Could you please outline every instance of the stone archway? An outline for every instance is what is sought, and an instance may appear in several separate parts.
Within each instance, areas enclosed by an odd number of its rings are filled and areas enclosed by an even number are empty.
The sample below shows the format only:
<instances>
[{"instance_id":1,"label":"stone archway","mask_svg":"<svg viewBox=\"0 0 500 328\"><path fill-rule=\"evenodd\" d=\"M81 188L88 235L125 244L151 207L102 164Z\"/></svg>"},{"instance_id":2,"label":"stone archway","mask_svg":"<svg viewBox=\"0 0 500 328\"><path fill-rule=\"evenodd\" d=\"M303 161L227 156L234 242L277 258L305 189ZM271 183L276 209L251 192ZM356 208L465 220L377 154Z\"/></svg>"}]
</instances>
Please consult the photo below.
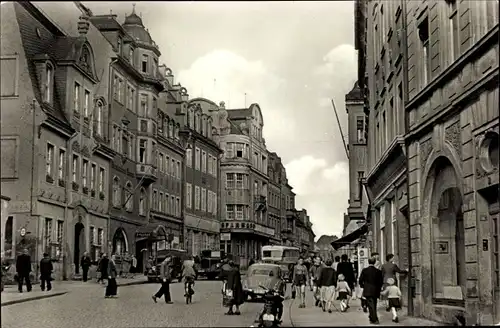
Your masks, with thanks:
<instances>
[{"instance_id":1,"label":"stone archway","mask_svg":"<svg viewBox=\"0 0 500 328\"><path fill-rule=\"evenodd\" d=\"M127 236L123 228L117 228L113 236L112 245L113 246L112 250L112 254L121 255L129 251L128 242Z\"/></svg>"},{"instance_id":2,"label":"stone archway","mask_svg":"<svg viewBox=\"0 0 500 328\"><path fill-rule=\"evenodd\" d=\"M75 268L75 274L79 274L80 263L80 259L83 254L85 251L85 228L83 224L81 221L82 218L80 217L78 222L75 224L74 229L74 255L73 253Z\"/></svg>"},{"instance_id":3,"label":"stone archway","mask_svg":"<svg viewBox=\"0 0 500 328\"><path fill-rule=\"evenodd\" d=\"M465 239L464 223L462 209L463 200L462 193L462 186L452 162L446 156L438 156L431 165L425 186L424 195L424 207L423 216L428 220L425 224L430 236L430 259L431 267L422 278L432 282L425 286L426 290L422 294L432 296L432 301L439 304L462 305L466 295Z\"/></svg>"}]
</instances>

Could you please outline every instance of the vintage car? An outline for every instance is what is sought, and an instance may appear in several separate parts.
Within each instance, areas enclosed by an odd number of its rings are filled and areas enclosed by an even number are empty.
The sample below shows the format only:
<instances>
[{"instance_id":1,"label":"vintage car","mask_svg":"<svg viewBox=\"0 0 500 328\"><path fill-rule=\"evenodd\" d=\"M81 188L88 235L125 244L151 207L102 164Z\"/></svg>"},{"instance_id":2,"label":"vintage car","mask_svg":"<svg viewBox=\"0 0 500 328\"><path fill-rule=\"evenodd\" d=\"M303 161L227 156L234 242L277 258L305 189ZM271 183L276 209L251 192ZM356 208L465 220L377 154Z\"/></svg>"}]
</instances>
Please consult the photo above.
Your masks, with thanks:
<instances>
[{"instance_id":1,"label":"vintage car","mask_svg":"<svg viewBox=\"0 0 500 328\"><path fill-rule=\"evenodd\" d=\"M213 280L220 276L220 272L221 262L225 252L208 250L201 251L200 265L199 263L198 276L201 277L205 277L209 280Z\"/></svg>"},{"instance_id":2,"label":"vintage car","mask_svg":"<svg viewBox=\"0 0 500 328\"><path fill-rule=\"evenodd\" d=\"M176 279L181 282L182 278L182 266L184 262L188 257L186 250L174 249L167 249L159 251L155 260L156 264L150 269L146 273L147 278L148 282L160 282L160 267L165 258L171 257L171 264L172 273L171 271L172 281Z\"/></svg>"},{"instance_id":3,"label":"vintage car","mask_svg":"<svg viewBox=\"0 0 500 328\"><path fill-rule=\"evenodd\" d=\"M265 290L261 286L272 288L276 283L278 278L282 276L280 265L269 263L257 263L252 265L248 268L246 277L243 280L243 289L246 296L251 299L254 300L258 298L262 298L265 294ZM273 274L271 275L271 271Z\"/></svg>"}]
</instances>

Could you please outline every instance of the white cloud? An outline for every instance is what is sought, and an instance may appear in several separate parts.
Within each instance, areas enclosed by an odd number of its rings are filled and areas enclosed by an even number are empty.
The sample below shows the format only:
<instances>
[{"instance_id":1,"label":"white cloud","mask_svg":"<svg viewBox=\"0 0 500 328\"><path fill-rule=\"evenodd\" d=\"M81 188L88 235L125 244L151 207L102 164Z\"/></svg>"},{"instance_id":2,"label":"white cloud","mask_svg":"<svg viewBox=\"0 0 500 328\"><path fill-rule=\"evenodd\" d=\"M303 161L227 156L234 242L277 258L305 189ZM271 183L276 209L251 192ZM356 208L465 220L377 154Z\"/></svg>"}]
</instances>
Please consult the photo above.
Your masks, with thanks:
<instances>
[{"instance_id":1,"label":"white cloud","mask_svg":"<svg viewBox=\"0 0 500 328\"><path fill-rule=\"evenodd\" d=\"M332 166L328 166L327 161L321 158L316 158L312 156L304 156L290 162L286 166L289 183L294 187L294 191L297 195L297 208L305 207L314 225L314 231L319 236L325 234L341 234L343 222L343 215L347 208L347 202L349 190L348 163L344 162L337 162Z\"/></svg>"}]
</instances>

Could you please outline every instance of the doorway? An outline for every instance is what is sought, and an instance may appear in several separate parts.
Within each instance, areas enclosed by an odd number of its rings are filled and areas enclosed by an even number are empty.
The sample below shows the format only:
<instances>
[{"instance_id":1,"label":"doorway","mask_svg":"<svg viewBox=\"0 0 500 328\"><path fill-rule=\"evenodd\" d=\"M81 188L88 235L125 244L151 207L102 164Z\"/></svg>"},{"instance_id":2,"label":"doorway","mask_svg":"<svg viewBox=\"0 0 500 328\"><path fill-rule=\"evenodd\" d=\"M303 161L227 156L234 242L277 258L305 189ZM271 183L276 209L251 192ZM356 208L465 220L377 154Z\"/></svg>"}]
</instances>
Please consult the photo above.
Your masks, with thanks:
<instances>
[{"instance_id":1,"label":"doorway","mask_svg":"<svg viewBox=\"0 0 500 328\"><path fill-rule=\"evenodd\" d=\"M74 231L74 258L75 270L75 274L79 274L80 262L80 258L82 255L85 249L85 234L84 225L80 222L79 222L75 224Z\"/></svg>"}]
</instances>

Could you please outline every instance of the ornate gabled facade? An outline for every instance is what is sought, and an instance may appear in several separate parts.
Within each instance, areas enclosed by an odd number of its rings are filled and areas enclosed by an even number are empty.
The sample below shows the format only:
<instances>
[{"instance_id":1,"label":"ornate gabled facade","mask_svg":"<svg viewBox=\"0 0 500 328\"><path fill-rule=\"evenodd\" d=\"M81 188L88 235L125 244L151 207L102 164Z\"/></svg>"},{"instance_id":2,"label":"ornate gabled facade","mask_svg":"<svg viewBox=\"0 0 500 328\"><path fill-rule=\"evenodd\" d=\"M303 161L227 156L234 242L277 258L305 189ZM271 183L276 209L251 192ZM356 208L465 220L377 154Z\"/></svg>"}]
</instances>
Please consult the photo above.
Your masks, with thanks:
<instances>
[{"instance_id":1,"label":"ornate gabled facade","mask_svg":"<svg viewBox=\"0 0 500 328\"><path fill-rule=\"evenodd\" d=\"M109 184L112 195L110 200L111 212L110 229L111 253L126 258L133 254L137 257L139 268L145 265L148 255L153 255L158 250L180 244L182 238L181 209L181 172L183 152L179 144L178 125L173 125L171 130L165 130L164 123L156 120L161 117L160 94L165 88L164 76L161 75L158 64L161 54L142 21L133 8L132 13L126 17L122 25L116 19L116 15L93 15L90 20L108 41L114 51L108 66L111 76L109 88L109 143L114 153ZM170 151L171 156L165 155Z\"/></svg>"},{"instance_id":2,"label":"ornate gabled facade","mask_svg":"<svg viewBox=\"0 0 500 328\"><path fill-rule=\"evenodd\" d=\"M71 13L73 18L72 34L68 34L52 23L62 17L48 17L38 9L44 5L24 2L2 5L2 44L1 53L2 67L18 67L12 73L2 72L2 152L10 161L2 161L2 190L13 199L11 210L17 241L29 247L34 261L38 261L44 252L48 252L54 262L56 279L69 279L79 274L80 258L86 250L94 257L107 250L108 214L108 188L109 164L113 155L105 143L106 132L96 117L107 105L107 88L100 85L107 84L109 76L105 74L98 74L107 64L107 57L96 57L94 48L102 47L105 42L94 33L90 33L89 17L76 8ZM20 131L32 131L29 137L19 135ZM28 239L34 239L36 243L29 243ZM3 26L10 26L5 32ZM99 51L111 51L105 48Z\"/></svg>"}]
</instances>

